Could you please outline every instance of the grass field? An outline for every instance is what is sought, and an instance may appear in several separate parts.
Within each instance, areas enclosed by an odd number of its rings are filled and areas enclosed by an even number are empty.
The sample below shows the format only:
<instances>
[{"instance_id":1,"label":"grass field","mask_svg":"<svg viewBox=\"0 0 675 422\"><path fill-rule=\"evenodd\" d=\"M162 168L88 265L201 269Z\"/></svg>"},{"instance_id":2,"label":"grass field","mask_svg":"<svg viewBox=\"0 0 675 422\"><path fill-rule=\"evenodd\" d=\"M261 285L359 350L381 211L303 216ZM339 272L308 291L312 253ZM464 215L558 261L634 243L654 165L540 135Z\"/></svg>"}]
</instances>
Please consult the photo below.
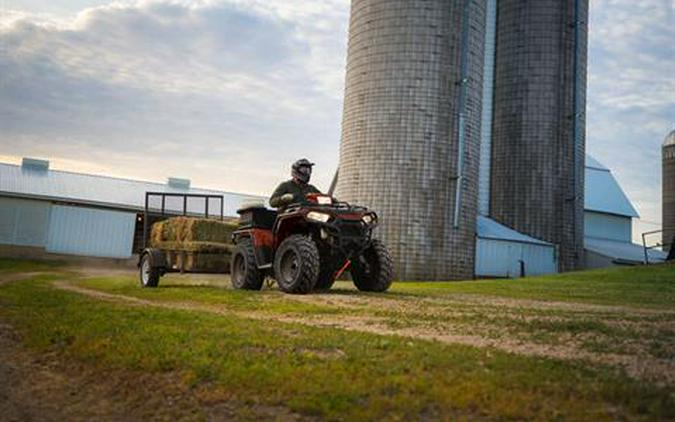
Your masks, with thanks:
<instances>
[{"instance_id":1,"label":"grass field","mask_svg":"<svg viewBox=\"0 0 675 422\"><path fill-rule=\"evenodd\" d=\"M398 283L386 294L363 294L341 281L331 293L306 296L287 296L270 287L261 292L233 291L221 277L173 276L163 278L159 289L140 289L134 273L92 271L17 261L0 261L0 321L10 325L29 354L43 356L67 366L71 363L104 383L125 378L148 377L165 381L153 384L153 400L140 403L112 388L121 406L142 407L150 419L234 419L409 420L504 419L563 420L667 420L675 417L675 267L669 266L598 271L519 280L448 283ZM139 385L121 382L135 392ZM172 400L184 406L166 406Z\"/></svg>"}]
</instances>

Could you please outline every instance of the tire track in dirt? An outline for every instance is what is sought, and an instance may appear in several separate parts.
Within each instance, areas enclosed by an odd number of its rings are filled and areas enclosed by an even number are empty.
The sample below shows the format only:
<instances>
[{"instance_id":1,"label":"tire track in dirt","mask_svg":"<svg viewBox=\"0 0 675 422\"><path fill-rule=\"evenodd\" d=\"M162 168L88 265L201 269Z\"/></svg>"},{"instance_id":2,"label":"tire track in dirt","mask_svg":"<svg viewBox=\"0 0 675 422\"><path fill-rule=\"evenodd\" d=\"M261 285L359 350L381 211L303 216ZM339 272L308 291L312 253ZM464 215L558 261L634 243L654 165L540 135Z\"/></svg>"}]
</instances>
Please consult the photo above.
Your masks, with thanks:
<instances>
[{"instance_id":1,"label":"tire track in dirt","mask_svg":"<svg viewBox=\"0 0 675 422\"><path fill-rule=\"evenodd\" d=\"M243 318L266 321L273 320L286 323L295 323L313 327L336 328L352 331L389 336L398 336L416 339L434 341L449 344L458 344L482 348L486 347L524 356L550 358L569 361L580 360L596 364L606 365L624 370L632 378L654 382L659 385L672 385L675 381L675 363L671 360L657 359L650 356L606 353L593 353L576 347L573 343L552 345L522 341L512 338L491 338L475 334L463 334L460 328L451 324L443 324L435 327L395 328L390 325L387 318L357 315L280 315L261 312L248 312L236 311L219 306L190 302L169 302L143 299L76 286L64 281L56 281L52 284L59 289L88 296L95 299L138 306L177 310L206 312Z\"/></svg>"},{"instance_id":2,"label":"tire track in dirt","mask_svg":"<svg viewBox=\"0 0 675 422\"><path fill-rule=\"evenodd\" d=\"M517 299L485 295L476 295L460 293L433 297L423 297L415 295L399 295L389 298L374 296L359 296L341 293L324 294L301 296L291 296L292 300L313 304L335 304L346 307L362 307L390 309L405 308L411 303L427 305L438 307L450 307L454 305L462 307L469 305L493 309L498 308L523 310L527 309L561 311L578 313L603 314L624 314L640 316L647 315L654 315L658 316L669 315L675 316L675 311L664 309L658 309L581 303L575 302L551 301L540 301L528 299Z\"/></svg>"}]
</instances>

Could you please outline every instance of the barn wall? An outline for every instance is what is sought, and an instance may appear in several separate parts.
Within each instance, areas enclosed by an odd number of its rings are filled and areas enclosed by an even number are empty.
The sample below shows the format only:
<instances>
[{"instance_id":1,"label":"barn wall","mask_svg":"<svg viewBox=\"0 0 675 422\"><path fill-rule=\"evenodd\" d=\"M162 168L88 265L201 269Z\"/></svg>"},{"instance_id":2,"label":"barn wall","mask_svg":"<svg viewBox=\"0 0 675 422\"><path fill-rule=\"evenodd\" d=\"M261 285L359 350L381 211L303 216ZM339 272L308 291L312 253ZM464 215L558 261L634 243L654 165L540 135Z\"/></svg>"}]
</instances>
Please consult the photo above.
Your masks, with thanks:
<instances>
[{"instance_id":1,"label":"barn wall","mask_svg":"<svg viewBox=\"0 0 675 422\"><path fill-rule=\"evenodd\" d=\"M47 229L51 205L49 202L1 197L0 200L0 244L37 247L44 247L46 242Z\"/></svg>"},{"instance_id":2,"label":"barn wall","mask_svg":"<svg viewBox=\"0 0 675 422\"><path fill-rule=\"evenodd\" d=\"M632 233L632 221L630 217L617 216L613 215L586 211L584 215L585 217L585 235L589 237L627 242L631 243Z\"/></svg>"},{"instance_id":3,"label":"barn wall","mask_svg":"<svg viewBox=\"0 0 675 422\"><path fill-rule=\"evenodd\" d=\"M131 257L134 233L136 214L132 213L68 206L54 206L51 213L46 248L48 252L55 253L107 258L125 259Z\"/></svg>"},{"instance_id":4,"label":"barn wall","mask_svg":"<svg viewBox=\"0 0 675 422\"><path fill-rule=\"evenodd\" d=\"M557 273L557 262L555 248L551 246L533 244L493 239L477 238L476 277L498 277L511 278L520 277L521 273L520 261L525 262L525 275L530 276Z\"/></svg>"}]
</instances>

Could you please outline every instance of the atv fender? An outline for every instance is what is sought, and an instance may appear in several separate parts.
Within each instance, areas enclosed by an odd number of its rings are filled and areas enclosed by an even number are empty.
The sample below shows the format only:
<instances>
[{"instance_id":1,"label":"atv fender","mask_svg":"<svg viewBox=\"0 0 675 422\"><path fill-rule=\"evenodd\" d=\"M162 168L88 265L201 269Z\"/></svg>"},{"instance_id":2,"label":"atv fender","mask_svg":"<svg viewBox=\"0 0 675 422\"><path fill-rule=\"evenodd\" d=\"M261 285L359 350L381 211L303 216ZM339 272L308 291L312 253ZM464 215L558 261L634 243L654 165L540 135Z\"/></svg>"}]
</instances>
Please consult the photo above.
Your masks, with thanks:
<instances>
[{"instance_id":1,"label":"atv fender","mask_svg":"<svg viewBox=\"0 0 675 422\"><path fill-rule=\"evenodd\" d=\"M250 238L253 244L257 268L268 268L272 265L274 241L272 230L260 229L255 228L235 233L237 238Z\"/></svg>"}]
</instances>

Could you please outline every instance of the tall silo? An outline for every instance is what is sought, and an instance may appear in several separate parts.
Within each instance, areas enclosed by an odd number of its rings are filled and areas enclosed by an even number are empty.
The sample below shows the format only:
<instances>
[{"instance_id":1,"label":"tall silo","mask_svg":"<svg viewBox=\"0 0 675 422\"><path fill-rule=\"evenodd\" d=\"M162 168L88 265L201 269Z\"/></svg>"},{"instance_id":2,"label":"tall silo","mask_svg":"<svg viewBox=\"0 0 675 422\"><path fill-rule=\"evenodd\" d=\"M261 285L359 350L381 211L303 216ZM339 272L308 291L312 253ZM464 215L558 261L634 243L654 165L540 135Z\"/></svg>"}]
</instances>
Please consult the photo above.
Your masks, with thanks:
<instances>
[{"instance_id":1,"label":"tall silo","mask_svg":"<svg viewBox=\"0 0 675 422\"><path fill-rule=\"evenodd\" d=\"M672 243L675 238L675 129L665 139L662 149L663 162L662 185L663 189L662 204L662 225L664 229L663 234L663 245L670 244L671 248L675 247Z\"/></svg>"},{"instance_id":2,"label":"tall silo","mask_svg":"<svg viewBox=\"0 0 675 422\"><path fill-rule=\"evenodd\" d=\"M580 268L583 251L583 229L586 81L588 13L588 0L499 0L498 7L492 152L492 173L490 213L493 218L521 232L558 245L559 270L566 271Z\"/></svg>"},{"instance_id":3,"label":"tall silo","mask_svg":"<svg viewBox=\"0 0 675 422\"><path fill-rule=\"evenodd\" d=\"M369 206L379 212L381 223L376 235L386 242L396 262L398 279L427 280L472 278L474 270L475 233L479 155L480 118L485 10L485 0L352 0L342 140L337 194L340 199Z\"/></svg>"}]
</instances>

